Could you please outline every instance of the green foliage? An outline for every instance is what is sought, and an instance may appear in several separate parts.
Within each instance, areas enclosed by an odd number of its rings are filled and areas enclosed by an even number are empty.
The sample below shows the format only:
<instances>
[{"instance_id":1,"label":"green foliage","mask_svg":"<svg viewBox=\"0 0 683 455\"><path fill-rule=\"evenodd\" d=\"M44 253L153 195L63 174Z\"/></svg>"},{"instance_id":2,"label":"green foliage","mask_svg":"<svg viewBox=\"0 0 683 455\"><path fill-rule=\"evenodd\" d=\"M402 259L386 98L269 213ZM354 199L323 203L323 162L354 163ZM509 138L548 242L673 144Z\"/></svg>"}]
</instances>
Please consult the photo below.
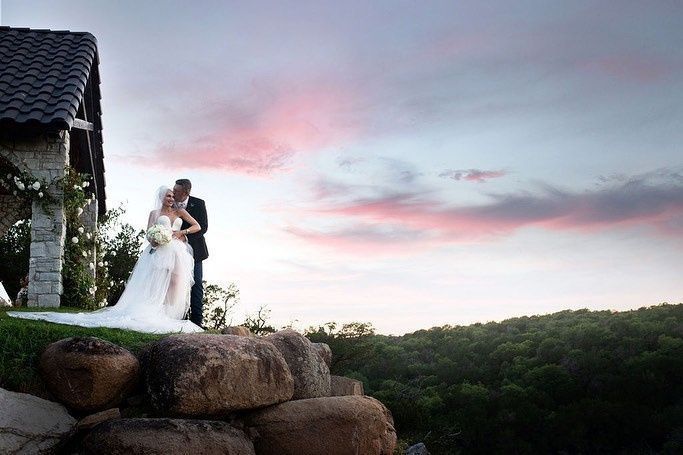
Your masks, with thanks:
<instances>
[{"instance_id":1,"label":"green foliage","mask_svg":"<svg viewBox=\"0 0 683 455\"><path fill-rule=\"evenodd\" d=\"M47 214L51 212L50 205L54 203L55 199L50 190L51 185L59 182L48 182L43 179L38 179L26 171L20 171L13 165L3 157L0 157L0 185L5 191L21 198L29 205L34 201L41 205ZM26 160L23 160L24 166L26 166Z\"/></svg>"},{"instance_id":2,"label":"green foliage","mask_svg":"<svg viewBox=\"0 0 683 455\"><path fill-rule=\"evenodd\" d=\"M31 230L31 225L30 220L22 220L12 226L4 236L0 238L0 259L0 278L11 300L15 298L21 286L19 282L28 274L31 238L30 234Z\"/></svg>"},{"instance_id":3,"label":"green foliage","mask_svg":"<svg viewBox=\"0 0 683 455\"><path fill-rule=\"evenodd\" d=\"M106 302L110 305L115 304L119 299L125 287L126 282L136 263L142 248L142 244L145 234L145 230L137 230L131 225L121 220L126 208L122 205L114 209L109 210L100 221L99 228L100 249L103 265L106 270L106 274L98 274L98 284L102 280L108 280L109 290Z\"/></svg>"},{"instance_id":4,"label":"green foliage","mask_svg":"<svg viewBox=\"0 0 683 455\"><path fill-rule=\"evenodd\" d=\"M270 310L265 306L260 306L257 312L246 316L245 321L240 325L248 328L251 332L253 334L261 336L276 332L276 329L267 323L270 315Z\"/></svg>"},{"instance_id":5,"label":"green foliage","mask_svg":"<svg viewBox=\"0 0 683 455\"><path fill-rule=\"evenodd\" d=\"M231 324L232 320L227 318L232 312L235 306L239 301L239 290L236 283L230 283L226 290L219 285L209 284L204 280L203 315L204 326L209 329L215 330L219 330Z\"/></svg>"},{"instance_id":6,"label":"green foliage","mask_svg":"<svg viewBox=\"0 0 683 455\"><path fill-rule=\"evenodd\" d=\"M67 168L62 184L64 192L64 212L66 220L66 238L64 250L64 262L62 272L63 291L62 298L73 306L85 309L96 309L99 305L98 296L106 295L107 289L98 289L93 276L99 262L94 253L97 242L97 232L88 232L81 219L84 209L88 205L94 203L94 196L87 194L85 189L89 186L88 176L77 172L71 168Z\"/></svg>"},{"instance_id":7,"label":"green foliage","mask_svg":"<svg viewBox=\"0 0 683 455\"><path fill-rule=\"evenodd\" d=\"M361 363L373 353L370 344L371 337L375 334L371 323L362 323L356 322L344 324L340 327L334 322L330 322L318 327L310 327L306 332L306 336L313 342L327 343L334 354L332 361L331 370L336 374L348 376L353 373L352 366L357 365Z\"/></svg>"},{"instance_id":8,"label":"green foliage","mask_svg":"<svg viewBox=\"0 0 683 455\"><path fill-rule=\"evenodd\" d=\"M551 315L515 318L498 323L433 328L398 337L376 335L361 324L343 326L341 330L333 323L309 330L307 335L312 341L329 343L333 352L332 373L356 378L364 382L366 392L384 402L392 412L400 438L409 443L424 441L432 454L486 453L676 453L683 448L683 305L664 305L619 313L607 311L565 311Z\"/></svg>"}]
</instances>

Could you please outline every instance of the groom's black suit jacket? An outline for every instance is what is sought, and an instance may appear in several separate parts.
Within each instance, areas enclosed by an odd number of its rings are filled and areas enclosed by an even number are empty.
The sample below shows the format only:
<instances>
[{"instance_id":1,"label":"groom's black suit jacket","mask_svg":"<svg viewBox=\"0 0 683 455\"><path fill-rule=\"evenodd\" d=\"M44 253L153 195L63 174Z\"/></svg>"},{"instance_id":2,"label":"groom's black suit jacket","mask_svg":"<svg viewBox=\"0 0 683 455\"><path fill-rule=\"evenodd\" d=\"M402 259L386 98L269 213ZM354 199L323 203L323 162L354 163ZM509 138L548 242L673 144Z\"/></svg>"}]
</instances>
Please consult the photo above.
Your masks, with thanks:
<instances>
[{"instance_id":1,"label":"groom's black suit jacket","mask_svg":"<svg viewBox=\"0 0 683 455\"><path fill-rule=\"evenodd\" d=\"M209 257L207 246L204 236L208 229L208 222L206 209L204 200L190 196L187 205L186 210L200 225L201 229L199 232L187 235L188 243L193 249L195 262L200 262ZM185 229L191 226L184 219L181 229Z\"/></svg>"}]
</instances>

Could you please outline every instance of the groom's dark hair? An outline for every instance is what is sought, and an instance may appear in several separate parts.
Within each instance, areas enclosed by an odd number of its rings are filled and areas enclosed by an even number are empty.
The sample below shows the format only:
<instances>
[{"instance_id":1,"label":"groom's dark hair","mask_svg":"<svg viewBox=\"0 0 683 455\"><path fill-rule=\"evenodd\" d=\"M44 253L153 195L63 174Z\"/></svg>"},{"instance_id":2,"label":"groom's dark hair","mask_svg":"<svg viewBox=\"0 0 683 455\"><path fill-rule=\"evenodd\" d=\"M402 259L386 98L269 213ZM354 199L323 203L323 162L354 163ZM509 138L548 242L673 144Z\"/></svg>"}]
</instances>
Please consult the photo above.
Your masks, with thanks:
<instances>
[{"instance_id":1,"label":"groom's dark hair","mask_svg":"<svg viewBox=\"0 0 683 455\"><path fill-rule=\"evenodd\" d=\"M191 191L192 185L190 180L188 179L179 179L174 183L182 187L189 194Z\"/></svg>"}]
</instances>

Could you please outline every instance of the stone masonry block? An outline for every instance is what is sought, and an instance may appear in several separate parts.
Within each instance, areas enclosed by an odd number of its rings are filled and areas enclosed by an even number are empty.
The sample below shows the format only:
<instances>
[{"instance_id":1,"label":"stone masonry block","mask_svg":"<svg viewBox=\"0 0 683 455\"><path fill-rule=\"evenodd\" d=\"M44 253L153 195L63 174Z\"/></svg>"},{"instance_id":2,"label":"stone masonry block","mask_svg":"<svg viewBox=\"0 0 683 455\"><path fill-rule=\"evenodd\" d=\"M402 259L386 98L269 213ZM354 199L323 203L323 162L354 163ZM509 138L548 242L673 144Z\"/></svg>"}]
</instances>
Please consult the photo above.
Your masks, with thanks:
<instances>
[{"instance_id":1,"label":"stone masonry block","mask_svg":"<svg viewBox=\"0 0 683 455\"><path fill-rule=\"evenodd\" d=\"M34 281L29 284L29 291L38 294L48 294L52 292L52 281Z\"/></svg>"},{"instance_id":2,"label":"stone masonry block","mask_svg":"<svg viewBox=\"0 0 683 455\"><path fill-rule=\"evenodd\" d=\"M51 243L46 243L46 252L45 257L57 258L61 257L63 252L63 245L59 243L53 242L49 242Z\"/></svg>"},{"instance_id":3,"label":"stone masonry block","mask_svg":"<svg viewBox=\"0 0 683 455\"><path fill-rule=\"evenodd\" d=\"M57 282L61 280L61 275L60 273L52 272L44 272L39 274L39 279L42 281L48 281Z\"/></svg>"},{"instance_id":4,"label":"stone masonry block","mask_svg":"<svg viewBox=\"0 0 683 455\"><path fill-rule=\"evenodd\" d=\"M43 242L32 242L30 246L30 253L31 257L45 257L47 254L46 244Z\"/></svg>"},{"instance_id":5,"label":"stone masonry block","mask_svg":"<svg viewBox=\"0 0 683 455\"><path fill-rule=\"evenodd\" d=\"M37 295L37 302L39 307L59 307L60 303L60 295L58 294L53 293L49 294Z\"/></svg>"}]
</instances>

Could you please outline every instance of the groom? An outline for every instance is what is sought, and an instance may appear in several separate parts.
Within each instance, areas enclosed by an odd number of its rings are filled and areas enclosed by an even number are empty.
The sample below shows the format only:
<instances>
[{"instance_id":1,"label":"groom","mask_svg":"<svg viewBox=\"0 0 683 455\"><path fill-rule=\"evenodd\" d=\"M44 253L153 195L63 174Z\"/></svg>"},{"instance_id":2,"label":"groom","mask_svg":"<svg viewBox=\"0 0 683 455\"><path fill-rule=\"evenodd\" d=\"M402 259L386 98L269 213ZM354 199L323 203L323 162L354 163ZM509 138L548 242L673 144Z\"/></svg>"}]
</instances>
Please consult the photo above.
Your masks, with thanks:
<instances>
[{"instance_id":1,"label":"groom","mask_svg":"<svg viewBox=\"0 0 683 455\"><path fill-rule=\"evenodd\" d=\"M208 252L204 236L208 228L208 222L205 202L201 199L190 196L192 186L190 180L186 179L178 179L175 183L173 190L177 208L184 208L198 222L201 227L200 231L196 233L187 235L187 239L194 252L194 284L191 290L190 319L196 325L202 327L203 309L203 281L202 283L203 272L202 261L208 257ZM184 220L181 229L189 228L191 225Z\"/></svg>"}]
</instances>

